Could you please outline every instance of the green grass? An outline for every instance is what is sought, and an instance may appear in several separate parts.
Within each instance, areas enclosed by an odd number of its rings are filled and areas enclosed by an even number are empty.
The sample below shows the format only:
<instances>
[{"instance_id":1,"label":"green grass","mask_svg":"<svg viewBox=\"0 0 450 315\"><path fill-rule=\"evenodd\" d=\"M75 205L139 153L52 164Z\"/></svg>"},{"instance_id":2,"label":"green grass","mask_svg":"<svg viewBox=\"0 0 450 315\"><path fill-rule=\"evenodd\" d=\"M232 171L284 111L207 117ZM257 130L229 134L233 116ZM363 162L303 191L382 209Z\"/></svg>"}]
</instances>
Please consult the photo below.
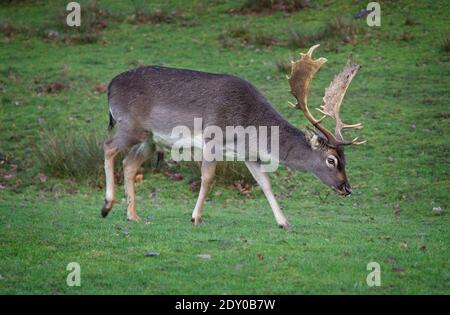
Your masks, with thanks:
<instances>
[{"instance_id":1,"label":"green grass","mask_svg":"<svg viewBox=\"0 0 450 315\"><path fill-rule=\"evenodd\" d=\"M145 173L143 182L137 186L138 212L147 223L136 224L125 221L122 187L117 187L117 204L107 219L100 219L99 213L103 200L103 189L72 179L43 178L34 155L43 132L50 131L57 134L104 134L107 127L107 107L105 94L95 92L94 86L107 83L113 76L138 64L154 64L233 74L243 77L256 85L288 120L301 127L308 123L286 104L292 100L284 74L274 66L274 61L299 52L284 45L292 28L318 29L337 16L350 17L366 5L355 1L317 1L318 5L287 15L281 12L265 15L239 15L228 13L246 1L152 1L152 10L179 10L190 23L133 24L126 19L133 14L133 2L97 1L120 19L111 19L101 35L103 39L91 44L51 41L25 30L40 28L65 5L64 1L20 1L13 5L0 4L0 20L17 26L14 36L0 36L0 218L0 294L168 293L213 294L313 294L450 294L449 165L449 56L441 43L449 34L448 15L449 1L381 1L382 23L381 28L367 28L364 20L354 21L366 30L349 43L336 42L334 48L319 49L316 54L330 60L314 78L309 103L320 105L324 89L344 64L350 52L363 67L349 89L343 105L343 120L349 122L363 121L365 128L357 134L368 141L367 145L347 149L347 173L355 192L351 198L340 198L309 174L295 173L290 176L283 168L271 176L276 195L293 227L292 232L278 229L268 204L258 187L246 197L236 189L216 182L206 206L203 225L195 228L188 222L198 194L189 189L188 176L181 182L171 181L161 174ZM269 47L251 45L224 48L218 40L219 35L236 25L248 25L252 33L271 34L281 41ZM374 261L381 265L381 287L366 286L367 264ZM81 264L81 287L68 287L66 266L70 261ZM47 84L68 79L69 87L55 93L40 92ZM144 257L147 251L161 252L159 257ZM442 215L432 214L433 207L442 207ZM199 259L198 254L211 254L211 259ZM408 17L417 23L404 23Z\"/></svg>"}]
</instances>

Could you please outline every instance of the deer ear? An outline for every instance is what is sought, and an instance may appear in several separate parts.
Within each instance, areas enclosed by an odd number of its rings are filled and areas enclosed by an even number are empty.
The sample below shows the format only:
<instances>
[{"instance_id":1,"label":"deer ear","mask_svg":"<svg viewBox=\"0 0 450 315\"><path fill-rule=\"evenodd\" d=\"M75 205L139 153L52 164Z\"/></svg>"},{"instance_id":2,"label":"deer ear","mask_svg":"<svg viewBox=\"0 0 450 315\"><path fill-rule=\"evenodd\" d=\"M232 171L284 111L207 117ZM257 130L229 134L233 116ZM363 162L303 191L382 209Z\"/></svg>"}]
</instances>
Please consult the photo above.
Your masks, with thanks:
<instances>
[{"instance_id":1,"label":"deer ear","mask_svg":"<svg viewBox=\"0 0 450 315\"><path fill-rule=\"evenodd\" d=\"M309 142L312 149L315 150L319 147L319 138L318 136L314 134L313 136L309 138Z\"/></svg>"}]
</instances>

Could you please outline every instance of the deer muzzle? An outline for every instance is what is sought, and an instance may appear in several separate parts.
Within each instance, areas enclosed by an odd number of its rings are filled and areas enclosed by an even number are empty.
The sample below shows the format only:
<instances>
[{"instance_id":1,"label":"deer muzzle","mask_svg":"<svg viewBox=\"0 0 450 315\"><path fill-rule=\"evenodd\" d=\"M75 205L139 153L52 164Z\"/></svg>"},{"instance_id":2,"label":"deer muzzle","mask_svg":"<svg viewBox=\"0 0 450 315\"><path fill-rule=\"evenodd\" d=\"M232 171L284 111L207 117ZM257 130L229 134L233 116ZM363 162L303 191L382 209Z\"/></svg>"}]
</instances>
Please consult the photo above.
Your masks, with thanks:
<instances>
[{"instance_id":1,"label":"deer muzzle","mask_svg":"<svg viewBox=\"0 0 450 315\"><path fill-rule=\"evenodd\" d=\"M336 188L337 192L344 196L348 196L351 195L351 191L352 192L350 184L346 182L344 182L344 183L337 187Z\"/></svg>"}]
</instances>

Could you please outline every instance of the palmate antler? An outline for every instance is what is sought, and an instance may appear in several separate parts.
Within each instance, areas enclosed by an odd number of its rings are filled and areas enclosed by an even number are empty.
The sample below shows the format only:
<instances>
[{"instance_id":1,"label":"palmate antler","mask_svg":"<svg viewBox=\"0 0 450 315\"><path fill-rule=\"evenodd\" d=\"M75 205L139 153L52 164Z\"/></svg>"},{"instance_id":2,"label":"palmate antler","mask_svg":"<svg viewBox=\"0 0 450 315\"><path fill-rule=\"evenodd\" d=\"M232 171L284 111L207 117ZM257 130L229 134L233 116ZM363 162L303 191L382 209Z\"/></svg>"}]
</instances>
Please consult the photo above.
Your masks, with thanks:
<instances>
[{"instance_id":1,"label":"palmate antler","mask_svg":"<svg viewBox=\"0 0 450 315\"><path fill-rule=\"evenodd\" d=\"M341 130L344 128L353 128L362 129L361 123L350 125L346 124L341 121L339 115L341 104L347 89L351 81L361 66L353 63L349 61L341 72L334 78L329 87L325 91L325 95L321 109L316 109L325 115L318 120L316 120L309 110L307 104L307 98L309 91L309 85L314 75L327 60L324 58L312 59L312 54L319 45L315 45L309 49L306 54L301 53L301 57L299 61L292 62L291 75L288 79L291 88L291 92L297 100L297 104L293 106L303 111L306 118L319 130L326 136L329 145L336 147L340 145L362 144L367 141L357 141L358 137L351 141L345 141L342 136ZM332 118L336 121L335 136L319 123L327 116Z\"/></svg>"}]
</instances>

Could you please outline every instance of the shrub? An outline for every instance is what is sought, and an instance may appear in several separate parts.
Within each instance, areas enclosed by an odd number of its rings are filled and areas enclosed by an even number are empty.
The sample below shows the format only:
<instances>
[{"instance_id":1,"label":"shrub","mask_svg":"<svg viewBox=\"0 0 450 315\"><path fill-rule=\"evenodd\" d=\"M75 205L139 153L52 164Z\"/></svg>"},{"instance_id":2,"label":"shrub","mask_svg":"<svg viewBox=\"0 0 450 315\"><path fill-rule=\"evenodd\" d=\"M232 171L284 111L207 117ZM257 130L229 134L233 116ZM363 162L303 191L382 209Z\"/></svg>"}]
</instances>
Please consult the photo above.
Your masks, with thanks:
<instances>
[{"instance_id":1,"label":"shrub","mask_svg":"<svg viewBox=\"0 0 450 315\"><path fill-rule=\"evenodd\" d=\"M103 140L94 134L90 135L80 135L77 133L69 133L62 136L46 132L41 135L41 141L37 146L35 152L35 157L40 168L45 174L59 178L73 178L81 180L88 179L90 183L98 184L100 180L103 182L103 151L102 146Z\"/></svg>"},{"instance_id":2,"label":"shrub","mask_svg":"<svg viewBox=\"0 0 450 315\"><path fill-rule=\"evenodd\" d=\"M180 9L170 10L158 8L153 9L145 2L139 1L135 1L134 4L133 12L129 21L135 24L150 24L157 25L165 23L169 24L179 22L184 26L194 26L196 23L188 20Z\"/></svg>"},{"instance_id":3,"label":"shrub","mask_svg":"<svg viewBox=\"0 0 450 315\"><path fill-rule=\"evenodd\" d=\"M244 163L245 162L219 162L216 169L217 182L220 183L229 185L230 184L234 184L237 182L254 183L255 181L251 174L248 170Z\"/></svg>"},{"instance_id":4,"label":"shrub","mask_svg":"<svg viewBox=\"0 0 450 315\"><path fill-rule=\"evenodd\" d=\"M405 20L405 25L411 26L419 24L418 20L415 18L411 16L408 16Z\"/></svg>"},{"instance_id":5,"label":"shrub","mask_svg":"<svg viewBox=\"0 0 450 315\"><path fill-rule=\"evenodd\" d=\"M268 14L279 11L290 13L300 10L305 8L312 7L309 0L246 0L244 4L236 10L233 10L232 13L235 12L242 14Z\"/></svg>"},{"instance_id":6,"label":"shrub","mask_svg":"<svg viewBox=\"0 0 450 315\"><path fill-rule=\"evenodd\" d=\"M338 17L326 23L325 26L316 30L308 32L292 29L288 32L289 36L287 40L287 45L292 48L304 48L309 47L322 41L325 41L325 46L335 47L337 42L351 43L355 45L357 34L361 33L362 29L353 21L349 19L341 17Z\"/></svg>"},{"instance_id":7,"label":"shrub","mask_svg":"<svg viewBox=\"0 0 450 315\"><path fill-rule=\"evenodd\" d=\"M81 8L82 22L79 27L68 27L66 23L67 12L64 7L59 7L56 11L52 12L48 22L41 26L36 28L32 28L14 24L7 21L0 22L0 33L9 38L13 37L18 34L35 36L39 36L53 42L63 42L67 44L72 43L92 43L97 42L103 39L102 31L107 28L110 20L118 18L109 12L109 11L100 6L97 1L93 0L85 3Z\"/></svg>"},{"instance_id":8,"label":"shrub","mask_svg":"<svg viewBox=\"0 0 450 315\"><path fill-rule=\"evenodd\" d=\"M264 46L272 46L278 42L277 38L273 34L267 33L260 33L253 34L247 25L237 25L223 32L218 36L218 40L222 47L229 48L237 46L251 45Z\"/></svg>"},{"instance_id":9,"label":"shrub","mask_svg":"<svg viewBox=\"0 0 450 315\"><path fill-rule=\"evenodd\" d=\"M52 13L52 17L48 20L52 21L46 24L40 31L41 35L46 39L55 42L62 42L68 44L85 44L94 43L103 40L103 35L102 31L108 27L110 21L119 18L111 13L111 12L99 5L98 1L92 0L81 6L81 25L78 27L68 27L66 24L66 20L67 12L64 8L60 8Z\"/></svg>"},{"instance_id":10,"label":"shrub","mask_svg":"<svg viewBox=\"0 0 450 315\"><path fill-rule=\"evenodd\" d=\"M251 37L251 43L261 46L271 46L277 43L278 42L276 38L273 34L265 33L258 33Z\"/></svg>"},{"instance_id":11,"label":"shrub","mask_svg":"<svg viewBox=\"0 0 450 315\"><path fill-rule=\"evenodd\" d=\"M316 31L307 33L303 31L301 31L294 29L290 29L288 33L289 34L288 36L287 45L292 48L302 48L309 47L320 41L325 37L325 33L322 31Z\"/></svg>"},{"instance_id":12,"label":"shrub","mask_svg":"<svg viewBox=\"0 0 450 315\"><path fill-rule=\"evenodd\" d=\"M22 34L26 35L31 33L30 29L26 27L18 25L14 25L14 24L8 21L4 20L5 21L0 21L0 33L4 36L8 38L11 38L17 35Z\"/></svg>"},{"instance_id":13,"label":"shrub","mask_svg":"<svg viewBox=\"0 0 450 315\"><path fill-rule=\"evenodd\" d=\"M153 24L170 23L174 23L174 18L171 13L165 10L158 9L154 10L151 10L147 7L135 7L134 10L131 21L136 24Z\"/></svg>"},{"instance_id":14,"label":"shrub","mask_svg":"<svg viewBox=\"0 0 450 315\"><path fill-rule=\"evenodd\" d=\"M399 35L399 39L403 41L408 42L415 40L415 35L408 31L404 31Z\"/></svg>"},{"instance_id":15,"label":"shrub","mask_svg":"<svg viewBox=\"0 0 450 315\"><path fill-rule=\"evenodd\" d=\"M254 179L246 167L244 162L218 162L216 167L215 176L215 180L218 184L223 185L234 185L238 182L249 183L255 183ZM193 161L181 161L183 162L177 163L177 167L173 168L172 172L178 172L185 173L191 183L193 182L199 184L201 180L201 163ZM199 188L199 185L196 187Z\"/></svg>"},{"instance_id":16,"label":"shrub","mask_svg":"<svg viewBox=\"0 0 450 315\"><path fill-rule=\"evenodd\" d=\"M291 69L291 62L293 59L294 58L275 57L274 61L273 62L274 66L280 73L285 74L289 74Z\"/></svg>"},{"instance_id":17,"label":"shrub","mask_svg":"<svg viewBox=\"0 0 450 315\"><path fill-rule=\"evenodd\" d=\"M442 50L448 54L449 56L450 54L450 37L445 37L441 40L440 47L441 45L441 50Z\"/></svg>"},{"instance_id":18,"label":"shrub","mask_svg":"<svg viewBox=\"0 0 450 315\"><path fill-rule=\"evenodd\" d=\"M236 25L232 27L226 32L228 33L230 37L235 38L239 38L244 40L247 41L250 39L251 35L251 33L248 26L246 25Z\"/></svg>"},{"instance_id":19,"label":"shrub","mask_svg":"<svg viewBox=\"0 0 450 315\"><path fill-rule=\"evenodd\" d=\"M328 22L325 26L324 36L331 37L336 37L343 38L347 36L352 36L356 35L359 31L357 24L352 20L348 18L341 17L337 17Z\"/></svg>"},{"instance_id":20,"label":"shrub","mask_svg":"<svg viewBox=\"0 0 450 315\"><path fill-rule=\"evenodd\" d=\"M81 134L74 132L61 135L49 132L45 132L41 134L41 141L36 145L34 157L40 171L46 175L58 178L68 178L77 180L98 187L103 187L104 183L104 160L103 143L107 135L99 137L96 133L88 134ZM162 171L169 176L174 173L182 173L193 181L200 181L200 163L184 161L178 163L174 162L168 162L158 163L157 159L157 155L154 151L142 167L147 170L156 171ZM218 183L227 184L233 184L238 181L242 181L248 183L253 181L251 175L246 169L245 164L240 163L219 163L216 170L217 175L216 179ZM120 184L123 180L122 161L127 152L119 154L115 159L115 172L116 182Z\"/></svg>"}]
</instances>

